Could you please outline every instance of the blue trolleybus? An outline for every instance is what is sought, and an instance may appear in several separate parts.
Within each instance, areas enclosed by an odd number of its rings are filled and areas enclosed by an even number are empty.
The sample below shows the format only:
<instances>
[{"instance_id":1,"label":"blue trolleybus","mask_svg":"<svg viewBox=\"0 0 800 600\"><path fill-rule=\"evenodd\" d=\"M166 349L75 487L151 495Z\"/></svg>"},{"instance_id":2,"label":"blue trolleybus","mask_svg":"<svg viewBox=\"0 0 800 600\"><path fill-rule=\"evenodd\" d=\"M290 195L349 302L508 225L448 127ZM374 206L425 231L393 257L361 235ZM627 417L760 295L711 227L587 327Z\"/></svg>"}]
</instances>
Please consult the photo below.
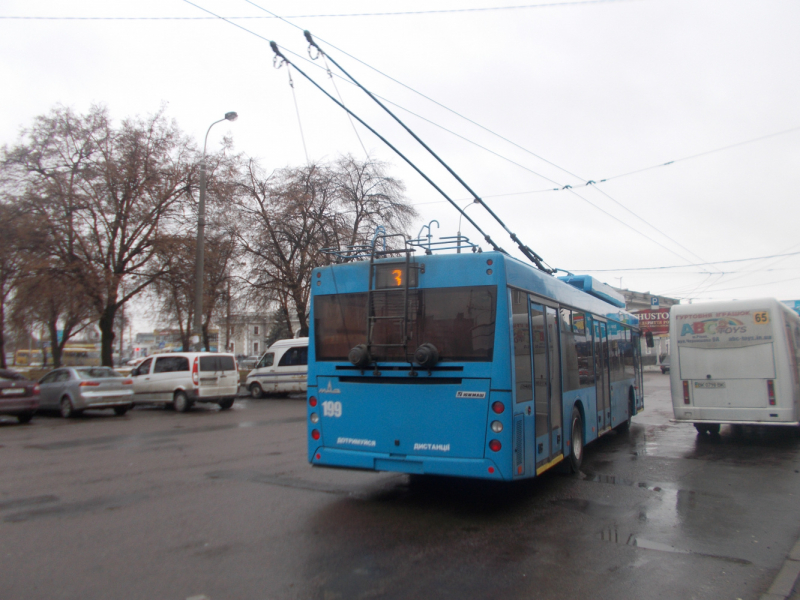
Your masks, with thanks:
<instances>
[{"instance_id":1,"label":"blue trolleybus","mask_svg":"<svg viewBox=\"0 0 800 600\"><path fill-rule=\"evenodd\" d=\"M564 460L573 471L580 467L585 445L614 428L627 429L634 414L644 409L637 320L623 309L624 301L614 290L586 276L554 277L501 252L434 254L416 257L409 248L394 255L374 251L366 260L320 267L313 272L307 396L309 461L316 466L510 480L533 477Z\"/></svg>"}]
</instances>

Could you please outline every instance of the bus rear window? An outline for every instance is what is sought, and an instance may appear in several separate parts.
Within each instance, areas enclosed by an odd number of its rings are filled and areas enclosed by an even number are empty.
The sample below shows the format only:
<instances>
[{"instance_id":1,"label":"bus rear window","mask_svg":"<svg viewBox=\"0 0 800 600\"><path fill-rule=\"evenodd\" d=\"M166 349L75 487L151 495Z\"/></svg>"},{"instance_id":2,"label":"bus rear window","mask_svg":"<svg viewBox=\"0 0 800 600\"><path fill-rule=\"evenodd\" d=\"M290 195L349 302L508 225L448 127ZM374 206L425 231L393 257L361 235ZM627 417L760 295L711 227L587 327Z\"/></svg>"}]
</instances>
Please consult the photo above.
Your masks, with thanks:
<instances>
[{"instance_id":1,"label":"bus rear window","mask_svg":"<svg viewBox=\"0 0 800 600\"><path fill-rule=\"evenodd\" d=\"M492 361L497 300L496 286L473 286L469 287L420 289L409 290L408 317L408 334L410 338L407 347L381 347L382 344L402 344L402 319L379 319L374 326L372 355L378 360L403 361L423 343L430 343L437 347L442 361ZM353 346L367 343L367 293L316 296L314 302L314 320L316 360L345 361ZM374 316L382 317L402 316L404 290L373 291Z\"/></svg>"}]
</instances>

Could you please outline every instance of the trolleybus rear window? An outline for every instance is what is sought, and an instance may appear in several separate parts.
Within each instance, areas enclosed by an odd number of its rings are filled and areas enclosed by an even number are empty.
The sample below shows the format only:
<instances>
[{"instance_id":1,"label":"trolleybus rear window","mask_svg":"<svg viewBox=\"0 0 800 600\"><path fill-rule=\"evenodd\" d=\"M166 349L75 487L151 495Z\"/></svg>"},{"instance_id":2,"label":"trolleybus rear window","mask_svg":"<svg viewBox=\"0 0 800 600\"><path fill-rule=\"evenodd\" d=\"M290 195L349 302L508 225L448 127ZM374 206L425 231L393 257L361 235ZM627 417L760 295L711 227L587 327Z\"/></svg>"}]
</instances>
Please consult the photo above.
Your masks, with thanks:
<instances>
[{"instance_id":1,"label":"trolleybus rear window","mask_svg":"<svg viewBox=\"0 0 800 600\"><path fill-rule=\"evenodd\" d=\"M497 299L496 286L473 286L471 287L416 289L408 291L408 331L410 339L406 349L399 347L382 347L381 344L401 344L404 290L397 290L373 292L374 316L387 317L376 321L373 331L372 354L376 360L406 361L406 352L413 353L421 343L430 343L436 346L442 360L477 361L492 361L493 352ZM346 361L350 351L355 345L367 343L367 293L346 294L314 296L314 323L316 360Z\"/></svg>"}]
</instances>

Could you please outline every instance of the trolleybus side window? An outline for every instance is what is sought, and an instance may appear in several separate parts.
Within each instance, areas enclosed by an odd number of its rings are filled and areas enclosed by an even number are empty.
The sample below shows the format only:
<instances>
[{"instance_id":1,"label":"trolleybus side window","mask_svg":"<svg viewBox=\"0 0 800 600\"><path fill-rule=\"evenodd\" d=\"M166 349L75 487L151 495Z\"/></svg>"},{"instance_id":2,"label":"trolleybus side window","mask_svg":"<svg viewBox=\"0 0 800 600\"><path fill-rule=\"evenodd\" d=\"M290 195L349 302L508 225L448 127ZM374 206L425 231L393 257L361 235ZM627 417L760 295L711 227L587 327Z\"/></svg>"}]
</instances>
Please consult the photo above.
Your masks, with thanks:
<instances>
[{"instance_id":1,"label":"trolleybus side window","mask_svg":"<svg viewBox=\"0 0 800 600\"><path fill-rule=\"evenodd\" d=\"M592 346L591 335L587 335L586 317L585 313L565 309L561 309L562 329L562 364L564 372L564 392L590 387L594 386L594 379L592 363Z\"/></svg>"},{"instance_id":2,"label":"trolleybus side window","mask_svg":"<svg viewBox=\"0 0 800 600\"><path fill-rule=\"evenodd\" d=\"M530 333L530 325L528 311L528 294L517 290L511 290L512 302L515 371L516 399L517 403L531 401L533 396Z\"/></svg>"},{"instance_id":3,"label":"trolleybus side window","mask_svg":"<svg viewBox=\"0 0 800 600\"><path fill-rule=\"evenodd\" d=\"M548 430L548 374L547 353L546 332L543 309L542 305L532 304L530 305L534 361L534 394L536 419L535 420L535 434L537 439L547 434Z\"/></svg>"}]
</instances>

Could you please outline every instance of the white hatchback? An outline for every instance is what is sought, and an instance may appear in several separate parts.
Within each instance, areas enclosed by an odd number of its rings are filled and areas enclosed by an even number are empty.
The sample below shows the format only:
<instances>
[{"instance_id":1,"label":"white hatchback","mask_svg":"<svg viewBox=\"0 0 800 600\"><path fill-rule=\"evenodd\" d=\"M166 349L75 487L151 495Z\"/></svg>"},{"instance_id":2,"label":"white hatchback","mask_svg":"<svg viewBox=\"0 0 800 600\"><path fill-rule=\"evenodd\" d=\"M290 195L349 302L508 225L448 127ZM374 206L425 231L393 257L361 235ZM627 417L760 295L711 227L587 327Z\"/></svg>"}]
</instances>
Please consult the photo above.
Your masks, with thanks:
<instances>
[{"instance_id":1,"label":"white hatchback","mask_svg":"<svg viewBox=\"0 0 800 600\"><path fill-rule=\"evenodd\" d=\"M177 412L185 412L196 402L217 403L222 410L230 409L233 404L239 388L239 375L234 354L199 352L179 352L155 355L146 359L130 372L134 383L134 402L139 403L158 403L171 404Z\"/></svg>"}]
</instances>

